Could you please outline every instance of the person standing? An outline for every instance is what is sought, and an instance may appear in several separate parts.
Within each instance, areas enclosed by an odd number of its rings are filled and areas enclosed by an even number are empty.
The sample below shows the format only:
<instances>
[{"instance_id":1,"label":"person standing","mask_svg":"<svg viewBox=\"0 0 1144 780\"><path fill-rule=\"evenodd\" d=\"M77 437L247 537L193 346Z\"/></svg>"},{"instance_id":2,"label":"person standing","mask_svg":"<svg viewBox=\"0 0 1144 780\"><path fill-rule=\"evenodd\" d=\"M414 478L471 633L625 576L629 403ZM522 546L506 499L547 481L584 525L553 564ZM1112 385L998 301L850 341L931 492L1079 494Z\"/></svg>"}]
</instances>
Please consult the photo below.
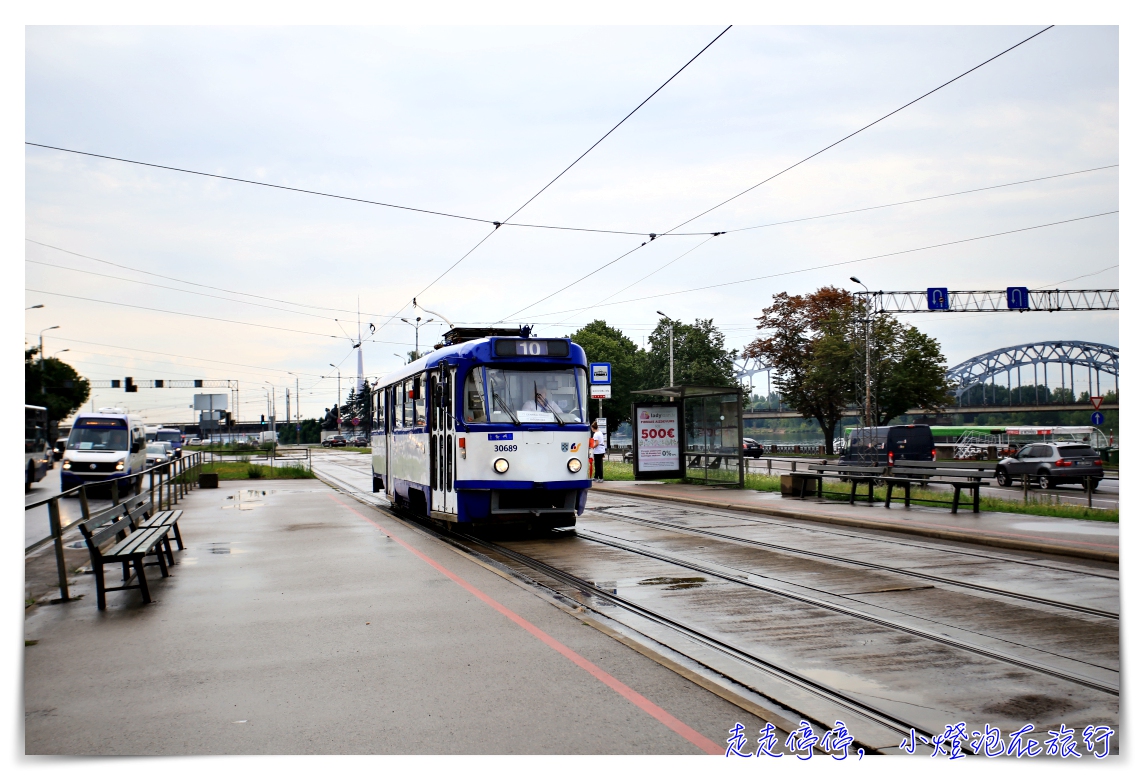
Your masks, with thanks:
<instances>
[{"instance_id":1,"label":"person standing","mask_svg":"<svg viewBox=\"0 0 1144 780\"><path fill-rule=\"evenodd\" d=\"M599 430L597 421L593 421L590 426L591 434L589 445L594 462L594 470L593 477L594 481L600 482L604 482L604 472L603 467L606 450L606 435Z\"/></svg>"}]
</instances>

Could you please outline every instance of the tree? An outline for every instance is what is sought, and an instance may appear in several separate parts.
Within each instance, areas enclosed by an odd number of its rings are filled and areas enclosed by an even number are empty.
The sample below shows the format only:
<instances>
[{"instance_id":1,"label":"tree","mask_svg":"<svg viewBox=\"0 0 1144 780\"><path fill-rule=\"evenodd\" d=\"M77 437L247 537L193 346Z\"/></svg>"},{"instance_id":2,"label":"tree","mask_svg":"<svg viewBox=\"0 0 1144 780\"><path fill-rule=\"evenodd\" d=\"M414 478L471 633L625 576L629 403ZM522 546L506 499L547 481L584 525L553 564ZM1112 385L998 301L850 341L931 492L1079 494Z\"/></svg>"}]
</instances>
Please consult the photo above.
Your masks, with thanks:
<instances>
[{"instance_id":1,"label":"tree","mask_svg":"<svg viewBox=\"0 0 1144 780\"><path fill-rule=\"evenodd\" d=\"M589 362L609 362L612 369L612 398L604 400L603 407L609 430L614 432L621 423L630 420L632 403L639 397L633 396L632 391L645 388L646 356L639 346L617 329L609 326L602 320L595 320L569 336L572 341L584 349ZM589 418L593 418L593 410L589 408Z\"/></svg>"},{"instance_id":2,"label":"tree","mask_svg":"<svg viewBox=\"0 0 1144 780\"><path fill-rule=\"evenodd\" d=\"M745 356L765 358L777 372L776 382L785 404L819 423L826 442L827 452L833 454L834 429L850 407L865 408L865 315L859 302L848 292L834 287L824 287L806 296L780 293L758 319L759 328L773 331L769 337L757 339L744 350ZM884 425L910 408L938 409L948 403L950 387L945 377L946 364L938 343L912 326L908 327L884 312L872 318L870 330L871 408L874 425Z\"/></svg>"},{"instance_id":3,"label":"tree","mask_svg":"<svg viewBox=\"0 0 1144 780\"><path fill-rule=\"evenodd\" d=\"M945 376L947 365L938 342L912 326L907 327L890 315L882 314L874 318L871 324L871 374L872 416L876 425L884 425L910 408L920 408L935 412L949 403L952 384Z\"/></svg>"},{"instance_id":4,"label":"tree","mask_svg":"<svg viewBox=\"0 0 1144 780\"><path fill-rule=\"evenodd\" d=\"M684 384L716 386L735 386L734 363L737 351L726 351L724 335L713 325L713 319L696 319L694 326L662 318L650 336L647 360L646 386L650 388L667 386L669 382L669 323L674 326L674 379L676 385Z\"/></svg>"},{"instance_id":5,"label":"tree","mask_svg":"<svg viewBox=\"0 0 1144 780\"><path fill-rule=\"evenodd\" d=\"M772 330L771 336L754 340L744 351L745 357L762 357L774 368L774 382L787 405L807 418L815 419L823 433L828 454L833 454L834 430L854 398L855 352L851 334L856 306L850 293L833 287L824 287L812 294L791 296L784 292L775 295L771 306L762 310L758 328Z\"/></svg>"},{"instance_id":6,"label":"tree","mask_svg":"<svg viewBox=\"0 0 1144 780\"><path fill-rule=\"evenodd\" d=\"M47 407L49 420L57 422L65 419L83 405L90 396L90 383L76 372L73 367L56 358L46 358L42 364L35 359L39 351L39 347L32 347L25 350L25 404Z\"/></svg>"}]
</instances>

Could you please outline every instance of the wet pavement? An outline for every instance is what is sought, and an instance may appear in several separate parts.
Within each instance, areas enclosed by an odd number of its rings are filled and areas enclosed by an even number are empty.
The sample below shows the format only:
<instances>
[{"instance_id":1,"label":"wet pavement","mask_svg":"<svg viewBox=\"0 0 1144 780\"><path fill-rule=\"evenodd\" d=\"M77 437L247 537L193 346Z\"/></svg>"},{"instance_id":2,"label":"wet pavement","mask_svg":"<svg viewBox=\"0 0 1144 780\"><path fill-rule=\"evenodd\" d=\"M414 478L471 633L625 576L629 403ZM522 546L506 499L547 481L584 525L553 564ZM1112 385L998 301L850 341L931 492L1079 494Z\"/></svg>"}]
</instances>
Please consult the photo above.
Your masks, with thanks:
<instances>
[{"instance_id":1,"label":"wet pavement","mask_svg":"<svg viewBox=\"0 0 1144 780\"><path fill-rule=\"evenodd\" d=\"M694 485L616 481L594 486L594 491L603 494L656 499L751 512L767 515L927 536L942 539L1057 555L1072 555L1116 562L1119 557L1119 523L991 512L973 513L962 508L956 516L946 508L894 505L887 509L876 501L872 506L860 501L854 505L832 500L784 498L778 493L744 490L731 490Z\"/></svg>"},{"instance_id":2,"label":"wet pavement","mask_svg":"<svg viewBox=\"0 0 1144 780\"><path fill-rule=\"evenodd\" d=\"M764 721L600 631L576 615L431 537L314 480L225 483L217 490L196 490L183 500L182 533L187 545L167 580L149 572L155 602L144 606L135 590L108 594L109 610L96 610L92 577L76 574L73 593L84 597L66 604L37 606L26 613L24 662L25 749L28 754L145 755L255 753L541 753L693 754L723 749L727 730L737 721L756 735ZM107 567L110 585L119 580L114 567Z\"/></svg>"}]
</instances>

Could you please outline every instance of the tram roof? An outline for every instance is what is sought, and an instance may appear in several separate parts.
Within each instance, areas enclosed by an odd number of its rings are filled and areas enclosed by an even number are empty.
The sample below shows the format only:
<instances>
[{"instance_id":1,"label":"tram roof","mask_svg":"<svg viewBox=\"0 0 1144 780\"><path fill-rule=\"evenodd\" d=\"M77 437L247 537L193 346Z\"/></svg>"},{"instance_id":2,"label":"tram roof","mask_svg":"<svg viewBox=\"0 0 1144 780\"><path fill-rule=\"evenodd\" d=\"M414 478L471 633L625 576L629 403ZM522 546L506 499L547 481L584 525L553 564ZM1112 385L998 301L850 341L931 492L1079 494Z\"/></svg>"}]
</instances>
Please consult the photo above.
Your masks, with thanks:
<instances>
[{"instance_id":1,"label":"tram roof","mask_svg":"<svg viewBox=\"0 0 1144 780\"><path fill-rule=\"evenodd\" d=\"M518 332L514 330L510 336L494 335L447 345L428 353L417 360L381 378L373 387L384 387L436 366L444 360L455 358L483 363L493 363L508 364L525 360L559 365L566 364L586 366L587 359L582 347L567 338L551 338L532 336L526 339L520 337ZM523 341L567 341L570 346L568 357L515 357L497 356L494 352L494 342L500 340Z\"/></svg>"}]
</instances>

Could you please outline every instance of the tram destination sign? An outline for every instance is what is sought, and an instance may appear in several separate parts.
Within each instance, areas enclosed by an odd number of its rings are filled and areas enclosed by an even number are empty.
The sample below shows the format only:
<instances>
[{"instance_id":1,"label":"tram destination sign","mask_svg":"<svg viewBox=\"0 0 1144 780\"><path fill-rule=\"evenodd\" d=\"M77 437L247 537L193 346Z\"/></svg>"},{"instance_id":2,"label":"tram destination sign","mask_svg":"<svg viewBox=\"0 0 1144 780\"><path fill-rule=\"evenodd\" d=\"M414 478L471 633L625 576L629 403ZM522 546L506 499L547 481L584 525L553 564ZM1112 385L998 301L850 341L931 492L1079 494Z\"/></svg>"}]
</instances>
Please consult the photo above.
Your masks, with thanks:
<instances>
[{"instance_id":1,"label":"tram destination sign","mask_svg":"<svg viewBox=\"0 0 1144 780\"><path fill-rule=\"evenodd\" d=\"M632 408L634 463L634 476L638 479L648 476L654 478L682 478L684 474L681 422L682 418L681 406L677 403L635 403Z\"/></svg>"}]
</instances>

